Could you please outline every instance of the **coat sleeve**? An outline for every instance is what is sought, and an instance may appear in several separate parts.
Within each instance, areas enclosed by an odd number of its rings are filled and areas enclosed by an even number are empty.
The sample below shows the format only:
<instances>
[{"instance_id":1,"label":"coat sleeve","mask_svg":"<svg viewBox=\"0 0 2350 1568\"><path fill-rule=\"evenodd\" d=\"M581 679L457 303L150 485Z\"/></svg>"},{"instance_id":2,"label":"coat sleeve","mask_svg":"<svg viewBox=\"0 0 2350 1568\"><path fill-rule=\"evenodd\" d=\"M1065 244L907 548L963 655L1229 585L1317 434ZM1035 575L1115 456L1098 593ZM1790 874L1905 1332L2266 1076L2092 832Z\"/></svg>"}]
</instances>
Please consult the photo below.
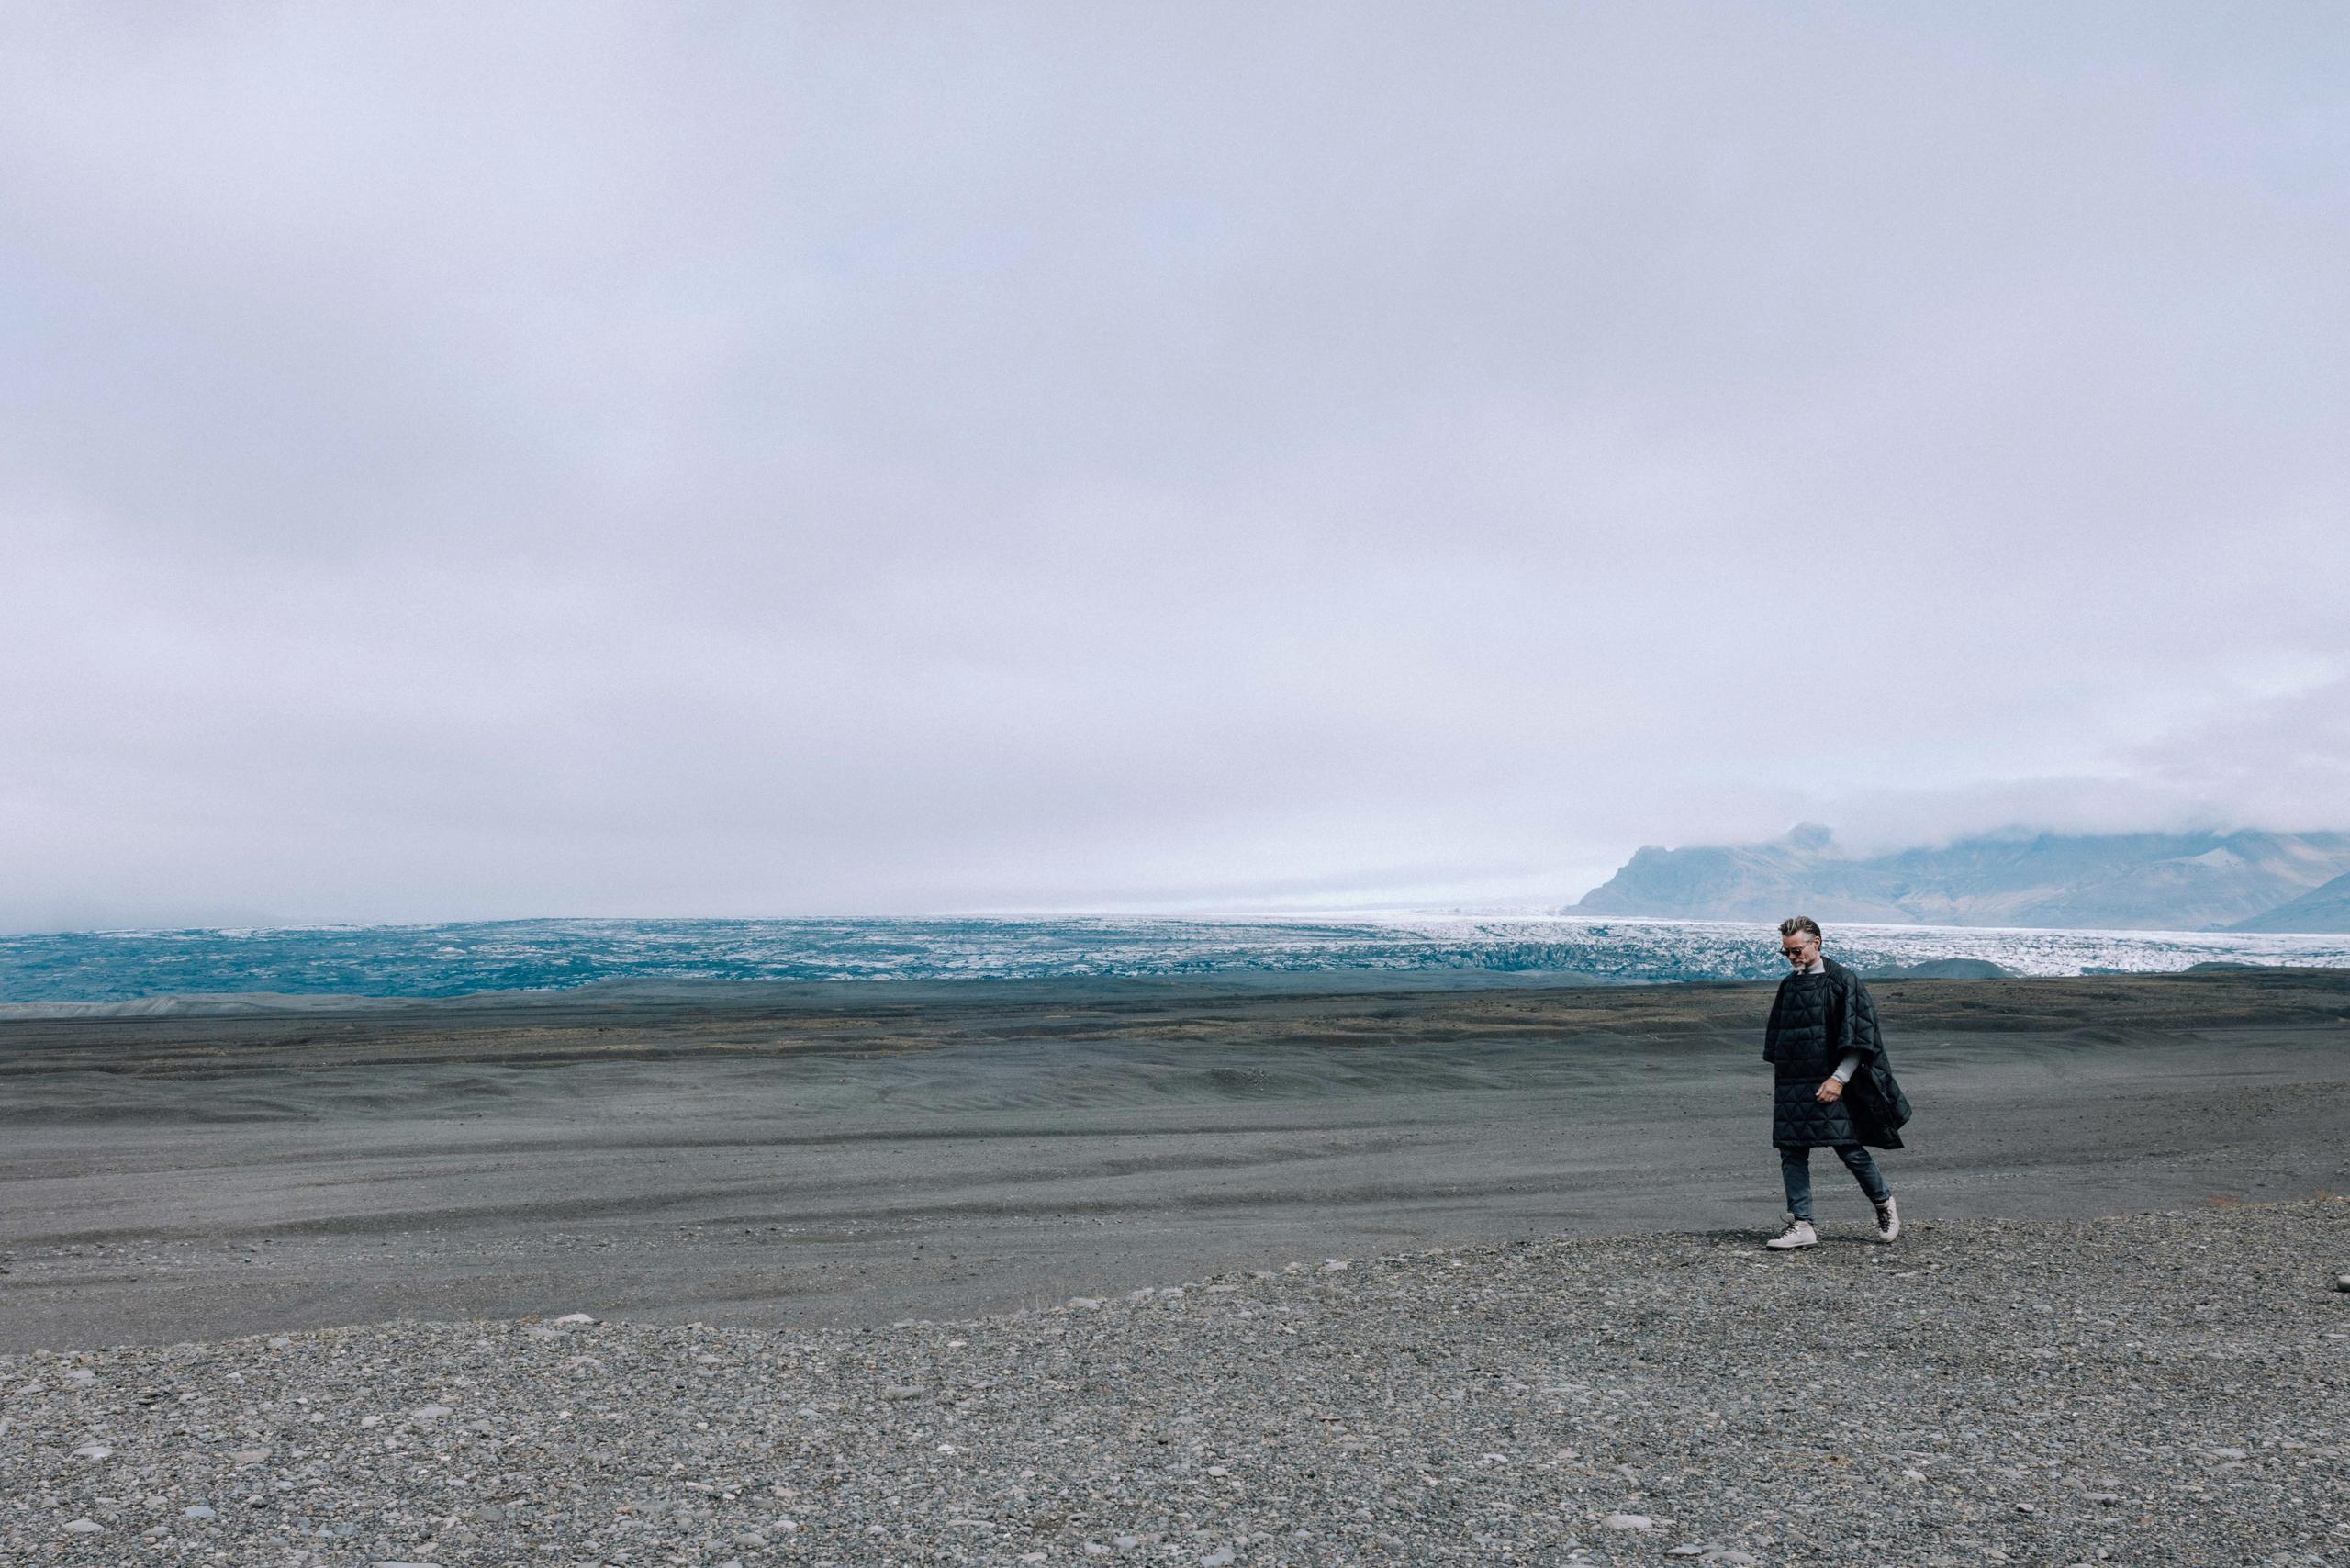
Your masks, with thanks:
<instances>
[{"instance_id":1,"label":"coat sleeve","mask_svg":"<svg viewBox=\"0 0 2350 1568\"><path fill-rule=\"evenodd\" d=\"M1832 1053L1840 1061L1846 1054L1858 1054L1864 1065L1882 1053L1882 1041L1874 1003L1863 983L1855 976L1848 976L1836 1029Z\"/></svg>"},{"instance_id":2,"label":"coat sleeve","mask_svg":"<svg viewBox=\"0 0 2350 1568\"><path fill-rule=\"evenodd\" d=\"M1762 1056L1766 1062L1777 1061L1776 1047L1783 1005L1786 989L1784 980L1775 994L1765 1024L1765 1036Z\"/></svg>"}]
</instances>

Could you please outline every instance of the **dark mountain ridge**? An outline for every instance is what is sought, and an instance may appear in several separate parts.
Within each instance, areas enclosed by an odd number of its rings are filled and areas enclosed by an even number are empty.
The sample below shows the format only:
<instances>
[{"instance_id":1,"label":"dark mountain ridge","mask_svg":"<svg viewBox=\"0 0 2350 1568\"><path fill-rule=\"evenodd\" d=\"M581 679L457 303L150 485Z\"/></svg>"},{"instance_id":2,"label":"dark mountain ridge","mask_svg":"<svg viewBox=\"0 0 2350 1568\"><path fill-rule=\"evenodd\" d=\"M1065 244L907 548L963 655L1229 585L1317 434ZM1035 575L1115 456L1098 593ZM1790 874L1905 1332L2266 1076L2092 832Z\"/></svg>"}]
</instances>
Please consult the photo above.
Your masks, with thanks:
<instances>
[{"instance_id":1,"label":"dark mountain ridge","mask_svg":"<svg viewBox=\"0 0 2350 1568\"><path fill-rule=\"evenodd\" d=\"M2345 873L2281 905L2232 925L2227 929L2243 932L2350 933L2350 873Z\"/></svg>"},{"instance_id":2,"label":"dark mountain ridge","mask_svg":"<svg viewBox=\"0 0 2350 1568\"><path fill-rule=\"evenodd\" d=\"M1614 877L1562 913L1732 920L1774 920L1799 911L1821 919L1860 923L2107 929L2350 931L2350 832L2087 834L2011 832L1972 836L1943 846L1862 857L1846 855L1827 828L1806 824L1765 845L1641 848Z\"/></svg>"}]
</instances>

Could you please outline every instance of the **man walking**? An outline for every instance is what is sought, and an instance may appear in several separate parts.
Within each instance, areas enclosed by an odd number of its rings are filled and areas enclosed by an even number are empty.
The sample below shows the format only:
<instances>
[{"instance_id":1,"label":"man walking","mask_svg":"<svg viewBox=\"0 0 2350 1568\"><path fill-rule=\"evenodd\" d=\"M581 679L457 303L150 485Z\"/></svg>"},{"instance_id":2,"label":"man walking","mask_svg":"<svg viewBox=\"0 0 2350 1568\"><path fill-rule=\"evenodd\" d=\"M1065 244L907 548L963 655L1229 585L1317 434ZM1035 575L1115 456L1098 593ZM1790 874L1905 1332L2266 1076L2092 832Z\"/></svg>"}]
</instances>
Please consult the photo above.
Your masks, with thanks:
<instances>
[{"instance_id":1,"label":"man walking","mask_svg":"<svg viewBox=\"0 0 2350 1568\"><path fill-rule=\"evenodd\" d=\"M1808 1158L1814 1147L1831 1146L1874 1206L1879 1238L1890 1244L1899 1234L1900 1221L1895 1198L1864 1144L1888 1149L1903 1146L1897 1130L1910 1112L1888 1069L1873 1002L1857 975L1821 955L1821 928L1807 915L1781 923L1781 950L1792 970L1781 982L1767 1022L1764 1058L1774 1066L1774 1141L1779 1151L1789 1214L1786 1230L1765 1244L1771 1249L1787 1250L1817 1245Z\"/></svg>"}]
</instances>

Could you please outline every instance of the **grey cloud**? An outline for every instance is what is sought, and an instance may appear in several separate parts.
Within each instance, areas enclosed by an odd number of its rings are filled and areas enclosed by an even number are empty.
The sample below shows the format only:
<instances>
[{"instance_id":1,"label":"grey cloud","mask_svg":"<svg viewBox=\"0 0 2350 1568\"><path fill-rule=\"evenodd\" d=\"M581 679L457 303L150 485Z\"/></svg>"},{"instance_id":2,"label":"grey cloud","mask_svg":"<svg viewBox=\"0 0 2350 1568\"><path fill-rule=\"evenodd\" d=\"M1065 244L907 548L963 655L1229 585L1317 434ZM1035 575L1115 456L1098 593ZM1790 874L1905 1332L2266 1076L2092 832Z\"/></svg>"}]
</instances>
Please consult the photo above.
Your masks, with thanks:
<instances>
[{"instance_id":1,"label":"grey cloud","mask_svg":"<svg viewBox=\"0 0 2350 1568\"><path fill-rule=\"evenodd\" d=\"M0 72L0 521L12 612L0 628L2 921L841 910L1574 894L1638 843L1767 835L1807 815L1879 839L2004 823L2344 825L2346 333L2350 43L2318 8L432 8L17 13Z\"/></svg>"}]
</instances>

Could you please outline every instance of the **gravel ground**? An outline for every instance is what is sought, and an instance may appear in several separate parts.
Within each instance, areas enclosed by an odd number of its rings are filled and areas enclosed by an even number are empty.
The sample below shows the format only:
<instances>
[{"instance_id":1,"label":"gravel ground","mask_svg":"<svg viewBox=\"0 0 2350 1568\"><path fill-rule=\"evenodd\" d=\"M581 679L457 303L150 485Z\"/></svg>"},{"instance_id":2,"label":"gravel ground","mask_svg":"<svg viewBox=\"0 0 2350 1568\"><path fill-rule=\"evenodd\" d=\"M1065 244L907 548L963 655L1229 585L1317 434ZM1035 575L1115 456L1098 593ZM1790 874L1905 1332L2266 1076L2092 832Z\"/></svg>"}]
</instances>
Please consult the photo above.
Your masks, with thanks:
<instances>
[{"instance_id":1,"label":"gravel ground","mask_svg":"<svg viewBox=\"0 0 2350 1568\"><path fill-rule=\"evenodd\" d=\"M1263 1564L1443 1562L2350 1563L2350 1201L2325 1200L2074 1222L1918 1224L1892 1249L1832 1220L1816 1251L1765 1256L1752 1235L1667 1235L1333 1260L997 1318L810 1332L548 1322L400 1323L204 1345L0 1357L0 1558L9 1562L839 1564L1134 1562Z\"/></svg>"}]
</instances>

